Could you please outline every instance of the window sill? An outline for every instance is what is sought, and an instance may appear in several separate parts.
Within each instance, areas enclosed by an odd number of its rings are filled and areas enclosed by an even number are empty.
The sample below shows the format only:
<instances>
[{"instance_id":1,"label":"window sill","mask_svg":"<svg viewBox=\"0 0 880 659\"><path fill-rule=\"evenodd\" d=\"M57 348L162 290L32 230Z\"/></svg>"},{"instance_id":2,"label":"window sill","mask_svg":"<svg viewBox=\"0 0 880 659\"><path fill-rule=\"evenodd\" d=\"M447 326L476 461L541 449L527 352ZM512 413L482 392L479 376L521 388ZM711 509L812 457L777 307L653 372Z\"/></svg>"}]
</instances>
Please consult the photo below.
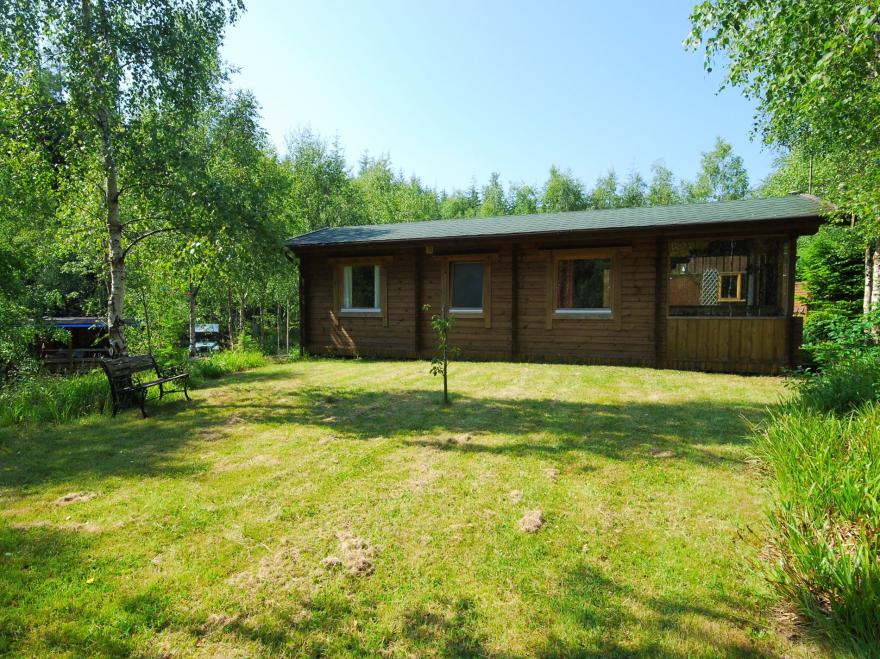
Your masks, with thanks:
<instances>
[{"instance_id":1,"label":"window sill","mask_svg":"<svg viewBox=\"0 0 880 659\"><path fill-rule=\"evenodd\" d=\"M612 319L613 315L612 310L608 309L556 309L553 314L554 319Z\"/></svg>"},{"instance_id":2,"label":"window sill","mask_svg":"<svg viewBox=\"0 0 880 659\"><path fill-rule=\"evenodd\" d=\"M453 315L459 318L483 318L483 309L458 309L452 308L448 310L448 315Z\"/></svg>"},{"instance_id":3,"label":"window sill","mask_svg":"<svg viewBox=\"0 0 880 659\"><path fill-rule=\"evenodd\" d=\"M339 309L339 317L368 317L370 318L375 317L379 318L383 317L383 311L380 309Z\"/></svg>"}]
</instances>

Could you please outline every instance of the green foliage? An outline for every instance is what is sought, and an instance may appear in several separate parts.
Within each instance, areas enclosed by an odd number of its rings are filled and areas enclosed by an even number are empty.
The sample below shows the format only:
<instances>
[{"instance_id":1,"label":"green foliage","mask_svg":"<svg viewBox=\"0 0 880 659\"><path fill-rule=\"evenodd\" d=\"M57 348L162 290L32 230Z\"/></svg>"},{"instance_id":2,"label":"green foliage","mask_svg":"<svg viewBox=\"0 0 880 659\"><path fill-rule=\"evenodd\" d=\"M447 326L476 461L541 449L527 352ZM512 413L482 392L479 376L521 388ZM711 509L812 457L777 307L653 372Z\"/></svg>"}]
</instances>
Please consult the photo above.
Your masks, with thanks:
<instances>
[{"instance_id":1,"label":"green foliage","mask_svg":"<svg viewBox=\"0 0 880 659\"><path fill-rule=\"evenodd\" d=\"M460 349L449 344L449 333L455 325L455 317L447 314L444 309L444 313L432 315L431 320L431 326L437 336L437 353L431 362L430 372L432 376L442 376L443 384L443 404L447 406L450 402L448 394L448 368L449 362L460 354ZM431 307L427 304L422 308L426 313Z\"/></svg>"},{"instance_id":2,"label":"green foliage","mask_svg":"<svg viewBox=\"0 0 880 659\"><path fill-rule=\"evenodd\" d=\"M851 316L834 313L818 313L806 324L803 348L808 351L820 367L825 367L865 356L880 356L880 348L877 344L876 328L880 320L880 308L866 314Z\"/></svg>"},{"instance_id":3,"label":"green foliage","mask_svg":"<svg viewBox=\"0 0 880 659\"><path fill-rule=\"evenodd\" d=\"M538 197L537 193L533 187L525 184L511 186L510 195L511 214L520 215L536 214L538 211Z\"/></svg>"},{"instance_id":4,"label":"green foliage","mask_svg":"<svg viewBox=\"0 0 880 659\"><path fill-rule=\"evenodd\" d=\"M822 335L807 346L819 364L818 371L798 373L790 382L796 394L793 400L774 414L768 427L757 436L757 451L770 470L773 501L768 530L774 561L765 568L771 583L778 593L826 632L835 645L858 654L868 653L880 643L880 505L880 352L874 332L879 311L852 317L828 314L812 321L811 330Z\"/></svg>"},{"instance_id":5,"label":"green foliage","mask_svg":"<svg viewBox=\"0 0 880 659\"><path fill-rule=\"evenodd\" d=\"M493 216L506 215L510 213L510 209L503 185L500 180L500 176L497 172L493 172L490 176L489 183L482 189L482 201L480 207L480 216Z\"/></svg>"},{"instance_id":6,"label":"green foliage","mask_svg":"<svg viewBox=\"0 0 880 659\"><path fill-rule=\"evenodd\" d=\"M741 157L734 154L731 145L718 137L713 149L703 153L701 160L701 169L696 180L692 183L685 184L684 195L690 203L697 203L713 201L726 201L744 198L749 192L749 178Z\"/></svg>"},{"instance_id":7,"label":"green foliage","mask_svg":"<svg viewBox=\"0 0 880 659\"><path fill-rule=\"evenodd\" d=\"M222 351L206 357L193 360L189 363L189 372L193 386L199 386L209 379L216 379L228 374L265 366L269 363L268 358L261 352L250 350L235 350L231 351Z\"/></svg>"},{"instance_id":8,"label":"green foliage","mask_svg":"<svg viewBox=\"0 0 880 659\"><path fill-rule=\"evenodd\" d=\"M258 351L258 343L247 329L242 329L236 337L234 345L234 351L237 352L252 353Z\"/></svg>"},{"instance_id":9,"label":"green foliage","mask_svg":"<svg viewBox=\"0 0 880 659\"><path fill-rule=\"evenodd\" d=\"M583 184L568 171L564 172L554 166L551 166L548 179L544 186L541 207L541 212L559 212L581 210L588 206Z\"/></svg>"},{"instance_id":10,"label":"green foliage","mask_svg":"<svg viewBox=\"0 0 880 659\"><path fill-rule=\"evenodd\" d=\"M830 312L811 313L809 322L805 328L805 339L803 347L812 357L818 368L812 371L799 371L791 381L802 402L811 409L843 413L857 408L866 402L880 400L880 346L877 342L876 327L880 318L880 309L867 314L851 316Z\"/></svg>"},{"instance_id":11,"label":"green foliage","mask_svg":"<svg viewBox=\"0 0 880 659\"><path fill-rule=\"evenodd\" d=\"M830 313L854 316L862 312L864 277L864 249L861 237L848 226L828 224L822 226L816 234L799 239L797 270L798 280L804 282L808 296L807 302L810 310L807 320L809 324L814 322L814 314Z\"/></svg>"},{"instance_id":12,"label":"green foliage","mask_svg":"<svg viewBox=\"0 0 880 659\"><path fill-rule=\"evenodd\" d=\"M748 97L758 100L757 126L766 142L811 155L836 172L835 178L844 183L835 200L842 215L859 217L871 225L869 233L876 233L880 207L880 172L876 165L880 156L880 124L872 119L880 115L880 76L876 75L880 47L880 6L875 2L858 2L851 0L705 0L695 7L691 16L693 30L686 42L692 49L705 45L706 66L710 72L716 60L725 64L724 84L740 87Z\"/></svg>"},{"instance_id":13,"label":"green foliage","mask_svg":"<svg viewBox=\"0 0 880 659\"><path fill-rule=\"evenodd\" d=\"M623 184L620 190L618 205L623 208L645 207L648 203L647 193L648 185L640 173L636 170L631 170L626 180Z\"/></svg>"},{"instance_id":14,"label":"green foliage","mask_svg":"<svg viewBox=\"0 0 880 659\"><path fill-rule=\"evenodd\" d=\"M456 190L449 194L441 192L439 197L440 203L440 216L444 219L456 219L460 218L477 217L479 210L479 196L475 186L472 186L467 192Z\"/></svg>"},{"instance_id":15,"label":"green foliage","mask_svg":"<svg viewBox=\"0 0 880 659\"><path fill-rule=\"evenodd\" d=\"M0 427L52 423L66 423L87 415L109 412L110 394L106 376L102 370L95 370L87 374L63 376L48 375L37 373L21 375L0 388ZM267 365L270 360L261 352L244 350L224 351L188 362L185 349L176 351L166 351L155 356L161 368L182 368L190 373L190 385L197 388L209 379L215 379L225 375Z\"/></svg>"},{"instance_id":16,"label":"green foliage","mask_svg":"<svg viewBox=\"0 0 880 659\"><path fill-rule=\"evenodd\" d=\"M659 163L655 163L652 167L652 177L647 194L647 201L649 206L660 206L673 205L682 203L682 195L675 183L673 171Z\"/></svg>"},{"instance_id":17,"label":"green foliage","mask_svg":"<svg viewBox=\"0 0 880 659\"><path fill-rule=\"evenodd\" d=\"M814 411L845 413L858 408L867 402L880 401L880 352L875 352L841 360L817 372L800 372L791 382L803 404Z\"/></svg>"},{"instance_id":18,"label":"green foliage","mask_svg":"<svg viewBox=\"0 0 880 659\"><path fill-rule=\"evenodd\" d=\"M89 414L100 414L109 408L109 388L105 374L100 369L85 375L63 376L31 375L19 378L0 389L0 427L20 424L65 423Z\"/></svg>"},{"instance_id":19,"label":"green foliage","mask_svg":"<svg viewBox=\"0 0 880 659\"><path fill-rule=\"evenodd\" d=\"M588 196L588 207L598 209L606 209L621 207L621 198L618 190L619 186L616 172L611 168L606 175L597 179L596 184Z\"/></svg>"},{"instance_id":20,"label":"green foliage","mask_svg":"<svg viewBox=\"0 0 880 659\"><path fill-rule=\"evenodd\" d=\"M867 656L880 647L880 513L880 405L869 404L857 413L840 416L814 411L807 401L801 400L774 414L771 423L757 438L758 453L769 468L773 504L769 524L773 561L767 567L771 583L779 594L795 605L801 613L827 631L835 645Z\"/></svg>"}]
</instances>

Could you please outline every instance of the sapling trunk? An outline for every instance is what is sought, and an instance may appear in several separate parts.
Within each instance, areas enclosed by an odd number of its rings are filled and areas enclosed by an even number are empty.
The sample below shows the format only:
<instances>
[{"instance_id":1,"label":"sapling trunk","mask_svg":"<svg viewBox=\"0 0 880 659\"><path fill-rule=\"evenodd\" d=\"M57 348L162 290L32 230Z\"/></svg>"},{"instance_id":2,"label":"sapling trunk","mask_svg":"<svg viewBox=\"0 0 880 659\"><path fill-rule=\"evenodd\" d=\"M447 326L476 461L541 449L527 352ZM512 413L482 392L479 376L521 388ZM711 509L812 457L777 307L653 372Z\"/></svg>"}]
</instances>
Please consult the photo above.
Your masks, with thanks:
<instances>
[{"instance_id":1,"label":"sapling trunk","mask_svg":"<svg viewBox=\"0 0 880 659\"><path fill-rule=\"evenodd\" d=\"M450 359L459 353L458 348L449 345L448 338L449 331L454 325L454 317L447 318L444 308L442 315L433 315L431 321L431 325L437 335L438 345L437 355L431 362L430 373L435 376L440 375L443 380L443 405L450 404L448 393L448 364ZM430 305L425 305L422 310L429 311Z\"/></svg>"},{"instance_id":2,"label":"sapling trunk","mask_svg":"<svg viewBox=\"0 0 880 659\"><path fill-rule=\"evenodd\" d=\"M446 336L445 334L443 344L443 400L445 405L449 405L448 390L448 351L446 341Z\"/></svg>"}]
</instances>

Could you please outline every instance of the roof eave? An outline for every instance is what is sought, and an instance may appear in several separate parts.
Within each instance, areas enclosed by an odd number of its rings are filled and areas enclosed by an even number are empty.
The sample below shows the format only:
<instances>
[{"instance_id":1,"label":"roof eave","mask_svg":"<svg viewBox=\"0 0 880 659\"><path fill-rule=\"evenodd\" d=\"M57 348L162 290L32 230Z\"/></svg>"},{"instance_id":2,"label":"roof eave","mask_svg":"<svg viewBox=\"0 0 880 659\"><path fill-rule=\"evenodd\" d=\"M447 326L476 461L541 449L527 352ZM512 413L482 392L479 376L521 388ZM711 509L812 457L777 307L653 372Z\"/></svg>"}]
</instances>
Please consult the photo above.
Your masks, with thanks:
<instances>
[{"instance_id":1,"label":"roof eave","mask_svg":"<svg viewBox=\"0 0 880 659\"><path fill-rule=\"evenodd\" d=\"M400 244L420 244L449 241L499 239L546 237L562 235L586 235L606 233L633 233L658 232L662 235L671 230L694 229L698 231L716 228L728 228L740 226L748 227L773 222L797 221L809 228L813 225L821 224L824 220L822 215L791 216L780 218L758 218L720 222L687 222L675 224L655 224L636 227L614 227L563 229L547 231L492 233L452 236L345 241L299 244L294 238L285 243L285 248L294 254L303 250L370 246L374 245L381 246ZM303 234L300 238L311 234Z\"/></svg>"}]
</instances>

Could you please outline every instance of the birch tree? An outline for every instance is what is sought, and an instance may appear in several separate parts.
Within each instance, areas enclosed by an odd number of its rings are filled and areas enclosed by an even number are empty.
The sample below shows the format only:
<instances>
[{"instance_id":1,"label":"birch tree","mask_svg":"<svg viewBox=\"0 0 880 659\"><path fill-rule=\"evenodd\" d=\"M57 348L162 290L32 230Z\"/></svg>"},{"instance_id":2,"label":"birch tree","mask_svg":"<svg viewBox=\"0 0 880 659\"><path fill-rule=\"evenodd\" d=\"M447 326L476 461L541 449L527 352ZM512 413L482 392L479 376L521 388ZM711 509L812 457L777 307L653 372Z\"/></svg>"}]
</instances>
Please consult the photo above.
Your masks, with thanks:
<instances>
[{"instance_id":1,"label":"birch tree","mask_svg":"<svg viewBox=\"0 0 880 659\"><path fill-rule=\"evenodd\" d=\"M4 72L15 81L20 91L28 88L48 70L58 79L67 105L84 191L100 196L100 224L104 239L108 283L107 313L111 350L118 355L127 352L123 329L127 254L148 236L175 229L169 217L152 215L148 204L127 204L127 198L149 187L161 186L169 168L163 157L179 133L185 131L214 92L223 75L218 53L224 31L244 7L234 0L87 0L60 2L49 0L10 0L0 5L0 45L4 58ZM148 121L159 114L162 121Z\"/></svg>"},{"instance_id":2,"label":"birch tree","mask_svg":"<svg viewBox=\"0 0 880 659\"><path fill-rule=\"evenodd\" d=\"M711 72L717 62L724 67L722 87L735 86L757 102L756 127L766 143L802 154L808 161L818 161L835 170L835 178L844 185L834 193L836 208L828 210L844 222L856 219L865 241L865 310L880 306L880 121L880 2L851 0L704 0L695 7L691 16L693 30L684 43L693 49L704 48L706 68Z\"/></svg>"}]
</instances>

